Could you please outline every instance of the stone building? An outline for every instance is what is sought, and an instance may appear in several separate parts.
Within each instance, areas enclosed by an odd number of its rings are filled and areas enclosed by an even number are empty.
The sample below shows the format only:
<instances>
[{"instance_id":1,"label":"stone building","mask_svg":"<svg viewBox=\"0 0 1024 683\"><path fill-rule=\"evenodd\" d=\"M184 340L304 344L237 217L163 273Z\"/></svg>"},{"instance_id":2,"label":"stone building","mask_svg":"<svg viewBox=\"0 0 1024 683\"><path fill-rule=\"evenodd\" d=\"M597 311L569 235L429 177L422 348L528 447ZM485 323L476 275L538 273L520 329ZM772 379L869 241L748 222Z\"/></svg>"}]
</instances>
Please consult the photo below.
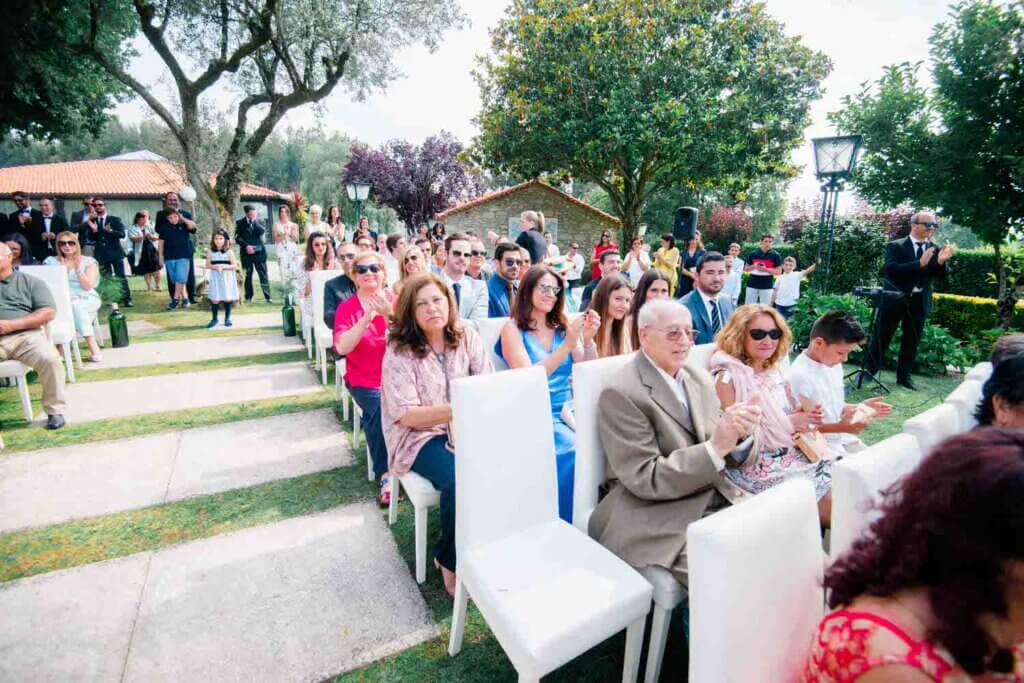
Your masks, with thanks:
<instances>
[{"instance_id":1,"label":"stone building","mask_svg":"<svg viewBox=\"0 0 1024 683\"><path fill-rule=\"evenodd\" d=\"M581 253L588 255L604 229L611 231L617 243L622 223L616 218L537 179L484 195L464 203L436 216L437 220L445 224L447 232L472 231L483 237L491 230L515 240L519 233L520 214L527 210L538 210L544 214L546 226L563 254L571 240L579 244Z\"/></svg>"}]
</instances>

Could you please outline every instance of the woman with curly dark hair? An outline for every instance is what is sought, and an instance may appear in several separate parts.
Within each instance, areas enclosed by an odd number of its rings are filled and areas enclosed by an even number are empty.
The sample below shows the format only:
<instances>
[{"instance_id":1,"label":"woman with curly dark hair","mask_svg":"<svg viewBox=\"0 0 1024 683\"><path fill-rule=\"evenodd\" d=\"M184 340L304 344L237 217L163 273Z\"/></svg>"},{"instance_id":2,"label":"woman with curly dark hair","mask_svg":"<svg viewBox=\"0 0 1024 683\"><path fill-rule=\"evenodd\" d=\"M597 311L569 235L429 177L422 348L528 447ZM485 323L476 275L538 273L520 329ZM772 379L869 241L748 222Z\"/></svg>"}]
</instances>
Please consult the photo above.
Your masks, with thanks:
<instances>
[{"instance_id":1,"label":"woman with curly dark hair","mask_svg":"<svg viewBox=\"0 0 1024 683\"><path fill-rule=\"evenodd\" d=\"M826 572L825 583L833 611L822 620L803 674L804 683L842 681L850 683L1008 681L1024 680L1020 658L1024 629L1024 429L983 429L956 436L940 444L914 472L887 492L882 517Z\"/></svg>"},{"instance_id":2,"label":"woman with curly dark hair","mask_svg":"<svg viewBox=\"0 0 1024 683\"><path fill-rule=\"evenodd\" d=\"M984 385L981 399L975 411L975 416L981 426L1024 427L1024 356L1010 356L995 364L991 375Z\"/></svg>"}]
</instances>

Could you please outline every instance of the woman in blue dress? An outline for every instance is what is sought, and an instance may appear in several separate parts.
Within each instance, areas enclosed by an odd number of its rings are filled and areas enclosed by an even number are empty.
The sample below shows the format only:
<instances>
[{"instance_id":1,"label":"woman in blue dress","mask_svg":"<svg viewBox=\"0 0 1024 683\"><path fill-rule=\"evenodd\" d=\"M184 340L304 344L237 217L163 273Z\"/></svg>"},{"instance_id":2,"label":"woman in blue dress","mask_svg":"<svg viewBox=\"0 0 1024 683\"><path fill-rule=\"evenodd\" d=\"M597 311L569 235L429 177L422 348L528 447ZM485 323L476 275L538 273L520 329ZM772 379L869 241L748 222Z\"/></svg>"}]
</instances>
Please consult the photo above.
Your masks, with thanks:
<instances>
[{"instance_id":1,"label":"woman in blue dress","mask_svg":"<svg viewBox=\"0 0 1024 683\"><path fill-rule=\"evenodd\" d=\"M539 364L547 371L552 412L558 486L558 502L559 516L571 524L575 457L575 436L571 406L572 394L571 381L572 363L597 358L595 336L600 324L599 316L590 310L569 323L565 315L565 289L555 269L543 264L532 266L520 284L508 324L502 330L496 350L512 370Z\"/></svg>"}]
</instances>

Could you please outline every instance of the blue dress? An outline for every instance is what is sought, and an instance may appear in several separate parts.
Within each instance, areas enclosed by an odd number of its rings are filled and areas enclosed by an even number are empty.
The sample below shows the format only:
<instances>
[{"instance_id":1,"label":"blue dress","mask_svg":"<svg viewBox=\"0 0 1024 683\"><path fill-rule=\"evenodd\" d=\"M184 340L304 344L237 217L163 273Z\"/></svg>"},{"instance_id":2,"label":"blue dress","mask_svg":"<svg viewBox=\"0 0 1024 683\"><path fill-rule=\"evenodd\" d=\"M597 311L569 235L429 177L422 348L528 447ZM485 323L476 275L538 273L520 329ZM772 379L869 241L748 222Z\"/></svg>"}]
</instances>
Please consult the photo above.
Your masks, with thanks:
<instances>
[{"instance_id":1,"label":"blue dress","mask_svg":"<svg viewBox=\"0 0 1024 683\"><path fill-rule=\"evenodd\" d=\"M568 404L571 410L572 395L571 380L573 358L571 352L558 368L548 376L549 391L552 413L558 487L558 502L559 516L568 523L572 523L575 453L575 432L561 419L563 408ZM554 353L564 343L564 335L556 330L550 351L545 349L533 334L520 330L520 334L531 363L536 365ZM496 354L504 360L499 339L495 346Z\"/></svg>"}]
</instances>

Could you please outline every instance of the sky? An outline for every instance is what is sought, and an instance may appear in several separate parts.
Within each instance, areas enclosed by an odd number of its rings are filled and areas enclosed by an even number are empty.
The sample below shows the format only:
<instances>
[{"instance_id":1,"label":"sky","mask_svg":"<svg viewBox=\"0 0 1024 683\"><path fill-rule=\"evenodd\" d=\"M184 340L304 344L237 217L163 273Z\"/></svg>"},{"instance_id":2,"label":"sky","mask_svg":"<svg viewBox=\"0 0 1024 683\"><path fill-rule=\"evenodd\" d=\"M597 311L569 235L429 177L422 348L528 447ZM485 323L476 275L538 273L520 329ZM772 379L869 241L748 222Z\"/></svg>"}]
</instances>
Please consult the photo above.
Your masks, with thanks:
<instances>
[{"instance_id":1,"label":"sky","mask_svg":"<svg viewBox=\"0 0 1024 683\"><path fill-rule=\"evenodd\" d=\"M404 77L392 83L387 90L358 103L340 86L318 107L307 106L289 113L280 126L312 126L319 119L325 130L339 130L375 146L394 137L419 142L443 129L453 133L466 144L477 134L472 120L479 108L478 89L471 75L475 57L489 49L488 29L503 15L508 0L462 0L462 7L470 19L470 27L445 34L440 48L432 54L420 46L404 49L395 59ZM766 0L768 11L785 24L788 34L801 36L805 44L830 56L834 69L824 83L825 95L812 105L812 123L806 131L806 143L794 153L794 162L805 166L804 171L790 186L789 199L813 197L820 190L814 176L810 138L834 134L825 115L841 107L841 97L856 92L863 82L878 79L885 65L908 61L928 61L927 39L933 25L947 17L948 3L941 0ZM141 57L134 70L150 83L157 78L160 62L140 45ZM122 119L136 121L149 115L141 102L131 102L117 108Z\"/></svg>"}]
</instances>

